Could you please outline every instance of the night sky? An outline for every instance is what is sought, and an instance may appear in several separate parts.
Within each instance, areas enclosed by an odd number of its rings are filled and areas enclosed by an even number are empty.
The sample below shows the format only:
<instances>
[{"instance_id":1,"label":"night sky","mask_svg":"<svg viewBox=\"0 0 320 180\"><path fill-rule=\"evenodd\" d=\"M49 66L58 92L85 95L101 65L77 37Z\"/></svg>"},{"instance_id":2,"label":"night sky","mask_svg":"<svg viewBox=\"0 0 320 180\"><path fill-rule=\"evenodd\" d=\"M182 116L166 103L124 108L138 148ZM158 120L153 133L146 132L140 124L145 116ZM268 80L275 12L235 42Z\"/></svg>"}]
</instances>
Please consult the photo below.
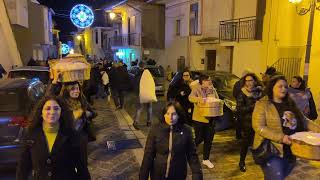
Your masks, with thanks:
<instances>
[{"instance_id":1,"label":"night sky","mask_svg":"<svg viewBox=\"0 0 320 180\"><path fill-rule=\"evenodd\" d=\"M69 16L70 11L73 6L77 4L85 4L92 7L95 9L101 7L101 6L110 3L119 2L122 0L38 0L38 2L51 8L58 14L64 14ZM72 40L72 36L70 36L70 32L75 31L78 29L74 26L69 18L64 18L56 16L54 16L54 20L57 24L56 28L60 30L60 41L64 42L68 40Z\"/></svg>"}]
</instances>

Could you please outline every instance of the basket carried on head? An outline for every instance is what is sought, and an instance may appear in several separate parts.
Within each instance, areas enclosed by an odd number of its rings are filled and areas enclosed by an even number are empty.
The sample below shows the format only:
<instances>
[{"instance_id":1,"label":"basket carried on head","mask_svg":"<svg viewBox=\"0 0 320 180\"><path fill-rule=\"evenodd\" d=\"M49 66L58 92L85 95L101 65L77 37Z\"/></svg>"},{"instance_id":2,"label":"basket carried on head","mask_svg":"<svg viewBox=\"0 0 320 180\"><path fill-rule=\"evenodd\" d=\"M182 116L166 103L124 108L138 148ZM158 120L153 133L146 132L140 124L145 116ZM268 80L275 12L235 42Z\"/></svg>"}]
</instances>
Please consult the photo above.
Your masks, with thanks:
<instances>
[{"instance_id":1,"label":"basket carried on head","mask_svg":"<svg viewBox=\"0 0 320 180\"><path fill-rule=\"evenodd\" d=\"M293 154L298 157L311 160L315 160L319 161L320 159L320 133L306 132L299 132L292 135L291 134L292 142L291 149Z\"/></svg>"},{"instance_id":2,"label":"basket carried on head","mask_svg":"<svg viewBox=\"0 0 320 180\"><path fill-rule=\"evenodd\" d=\"M50 78L58 82L66 82L81 81L90 79L90 75L91 65L84 60L83 59L73 58L68 58L66 59L58 60L50 64Z\"/></svg>"},{"instance_id":3,"label":"basket carried on head","mask_svg":"<svg viewBox=\"0 0 320 180\"><path fill-rule=\"evenodd\" d=\"M204 103L199 103L198 105L201 115L207 117L213 117L222 116L223 114L223 105L224 105L223 101L219 99L215 99L207 98Z\"/></svg>"}]
</instances>

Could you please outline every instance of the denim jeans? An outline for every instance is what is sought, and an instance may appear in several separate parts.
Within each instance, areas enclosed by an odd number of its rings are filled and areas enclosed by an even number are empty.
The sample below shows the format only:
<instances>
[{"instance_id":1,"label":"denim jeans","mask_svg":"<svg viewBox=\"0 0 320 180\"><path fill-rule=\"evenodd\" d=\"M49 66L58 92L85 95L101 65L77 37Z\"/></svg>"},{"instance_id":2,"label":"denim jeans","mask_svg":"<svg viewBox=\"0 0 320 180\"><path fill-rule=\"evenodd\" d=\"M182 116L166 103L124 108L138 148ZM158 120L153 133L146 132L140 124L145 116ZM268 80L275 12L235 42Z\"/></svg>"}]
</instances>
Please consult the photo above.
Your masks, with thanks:
<instances>
[{"instance_id":1,"label":"denim jeans","mask_svg":"<svg viewBox=\"0 0 320 180\"><path fill-rule=\"evenodd\" d=\"M279 157L273 157L264 165L261 166L262 169L264 174L264 179L267 180L284 180L290 173L293 169L295 165L295 162L290 162L288 161L290 160Z\"/></svg>"},{"instance_id":2,"label":"denim jeans","mask_svg":"<svg viewBox=\"0 0 320 180\"><path fill-rule=\"evenodd\" d=\"M138 102L136 104L136 114L134 120L135 123L139 123L141 116L141 114L143 110L143 106L146 106L147 110L147 122L149 123L151 122L152 112L152 105L151 101L150 103L140 103L138 99Z\"/></svg>"}]
</instances>

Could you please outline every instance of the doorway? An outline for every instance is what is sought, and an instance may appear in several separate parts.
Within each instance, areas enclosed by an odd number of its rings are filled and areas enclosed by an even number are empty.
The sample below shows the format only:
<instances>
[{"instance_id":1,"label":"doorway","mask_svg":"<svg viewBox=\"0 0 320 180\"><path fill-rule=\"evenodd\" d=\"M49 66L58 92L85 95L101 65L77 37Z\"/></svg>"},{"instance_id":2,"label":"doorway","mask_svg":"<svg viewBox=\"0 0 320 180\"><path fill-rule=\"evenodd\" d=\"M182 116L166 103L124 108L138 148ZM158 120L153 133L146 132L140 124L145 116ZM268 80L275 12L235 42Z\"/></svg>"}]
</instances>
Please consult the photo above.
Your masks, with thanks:
<instances>
[{"instance_id":1,"label":"doorway","mask_svg":"<svg viewBox=\"0 0 320 180\"><path fill-rule=\"evenodd\" d=\"M206 50L206 56L207 64L207 68L205 69L210 70L215 70L216 68L216 50Z\"/></svg>"}]
</instances>

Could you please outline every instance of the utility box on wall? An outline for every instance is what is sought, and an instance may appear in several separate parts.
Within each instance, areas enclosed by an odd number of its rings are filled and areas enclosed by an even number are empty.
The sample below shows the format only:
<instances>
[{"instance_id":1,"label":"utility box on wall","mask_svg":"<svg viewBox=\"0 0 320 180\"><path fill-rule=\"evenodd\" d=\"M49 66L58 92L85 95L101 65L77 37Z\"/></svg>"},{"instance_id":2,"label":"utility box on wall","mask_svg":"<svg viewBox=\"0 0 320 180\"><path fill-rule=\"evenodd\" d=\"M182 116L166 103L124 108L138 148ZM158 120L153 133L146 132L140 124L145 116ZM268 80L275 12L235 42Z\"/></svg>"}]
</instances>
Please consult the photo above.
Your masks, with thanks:
<instances>
[{"instance_id":1,"label":"utility box on wall","mask_svg":"<svg viewBox=\"0 0 320 180\"><path fill-rule=\"evenodd\" d=\"M177 60L177 71L180 72L184 70L185 66L185 57L184 56L180 56Z\"/></svg>"}]
</instances>

